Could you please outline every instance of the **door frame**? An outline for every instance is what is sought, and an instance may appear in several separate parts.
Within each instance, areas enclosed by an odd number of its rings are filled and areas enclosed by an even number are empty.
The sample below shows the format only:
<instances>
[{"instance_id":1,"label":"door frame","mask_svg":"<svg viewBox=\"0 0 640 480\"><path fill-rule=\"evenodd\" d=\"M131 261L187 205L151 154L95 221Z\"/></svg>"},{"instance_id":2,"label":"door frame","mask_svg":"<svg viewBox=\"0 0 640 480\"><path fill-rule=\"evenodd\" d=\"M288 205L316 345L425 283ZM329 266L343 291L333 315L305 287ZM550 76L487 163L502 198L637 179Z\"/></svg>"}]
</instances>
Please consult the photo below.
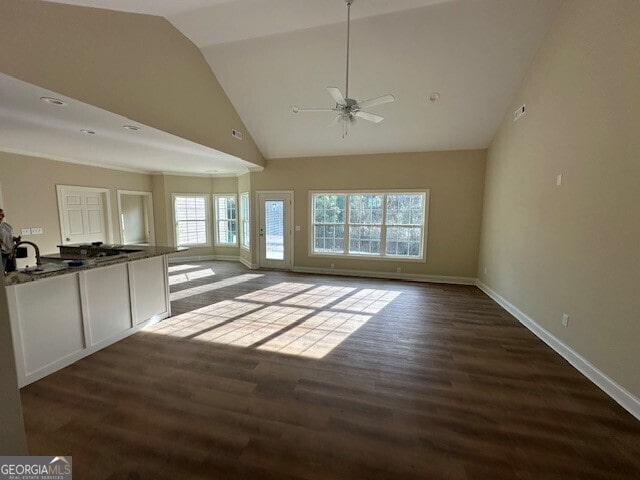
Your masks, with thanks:
<instances>
[{"instance_id":1,"label":"door frame","mask_svg":"<svg viewBox=\"0 0 640 480\"><path fill-rule=\"evenodd\" d=\"M121 219L122 214L121 195L137 195L143 197L146 201L146 209L148 232L148 241L149 245L155 245L155 233L152 192L144 191L121 190L117 190L118 218L118 223L120 235L120 240L122 244L125 244L123 227Z\"/></svg>"},{"instance_id":2,"label":"door frame","mask_svg":"<svg viewBox=\"0 0 640 480\"><path fill-rule=\"evenodd\" d=\"M65 245L69 243L65 239L66 237L64 229L63 204L63 190L70 189L83 192L98 193L102 194L103 198L103 205L105 205L105 224L107 232L106 239L108 243L113 243L113 230L111 204L110 189L106 188L88 187L83 186L63 185L56 184L58 208L61 245Z\"/></svg>"},{"instance_id":3,"label":"door frame","mask_svg":"<svg viewBox=\"0 0 640 480\"><path fill-rule=\"evenodd\" d=\"M289 235L285 237L285 242L288 240L290 246L289 251L289 267L281 269L291 271L294 269L294 235L293 233L295 228L293 224L294 214L295 196L293 190L267 190L263 191L256 191L255 202L256 222L256 226L254 234L254 238L257 252L257 261L259 268L268 268L261 266L262 260L262 252L260 236L260 225L262 224L261 211L261 195L290 195L290 207L287 211L285 207L285 225L288 219L289 228Z\"/></svg>"}]
</instances>

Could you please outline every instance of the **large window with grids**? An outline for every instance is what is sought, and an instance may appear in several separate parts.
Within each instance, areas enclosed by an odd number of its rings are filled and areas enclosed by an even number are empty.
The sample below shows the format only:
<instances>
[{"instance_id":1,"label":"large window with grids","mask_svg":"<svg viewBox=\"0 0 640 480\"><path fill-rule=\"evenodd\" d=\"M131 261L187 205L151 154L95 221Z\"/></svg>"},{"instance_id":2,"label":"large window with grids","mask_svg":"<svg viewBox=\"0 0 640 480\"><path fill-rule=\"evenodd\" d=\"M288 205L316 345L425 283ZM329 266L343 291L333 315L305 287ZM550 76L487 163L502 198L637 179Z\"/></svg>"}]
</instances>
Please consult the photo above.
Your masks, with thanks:
<instances>
[{"instance_id":1,"label":"large window with grids","mask_svg":"<svg viewBox=\"0 0 640 480\"><path fill-rule=\"evenodd\" d=\"M201 194L173 194L176 246L209 246L210 242L208 233L209 229L209 223L208 206L209 196Z\"/></svg>"},{"instance_id":2,"label":"large window with grids","mask_svg":"<svg viewBox=\"0 0 640 480\"><path fill-rule=\"evenodd\" d=\"M319 255L349 256L379 258L410 259L419 260L424 259L425 245L425 235L428 201L428 191L420 192L339 192L325 193L315 192L311 193L311 253Z\"/></svg>"},{"instance_id":3,"label":"large window with grids","mask_svg":"<svg viewBox=\"0 0 640 480\"><path fill-rule=\"evenodd\" d=\"M235 194L225 194L223 195L214 195L214 203L216 222L216 245L225 246L236 246L238 243L237 216L237 198Z\"/></svg>"}]
</instances>

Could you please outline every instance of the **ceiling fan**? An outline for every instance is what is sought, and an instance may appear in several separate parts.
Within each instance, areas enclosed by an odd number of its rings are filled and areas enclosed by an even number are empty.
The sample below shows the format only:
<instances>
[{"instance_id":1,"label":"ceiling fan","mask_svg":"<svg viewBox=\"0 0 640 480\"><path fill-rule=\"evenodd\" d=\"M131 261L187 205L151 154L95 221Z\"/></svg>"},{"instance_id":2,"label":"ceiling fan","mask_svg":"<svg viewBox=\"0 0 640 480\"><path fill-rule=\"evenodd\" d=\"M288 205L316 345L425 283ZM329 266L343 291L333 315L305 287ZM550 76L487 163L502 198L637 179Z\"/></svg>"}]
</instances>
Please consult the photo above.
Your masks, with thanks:
<instances>
[{"instance_id":1,"label":"ceiling fan","mask_svg":"<svg viewBox=\"0 0 640 480\"><path fill-rule=\"evenodd\" d=\"M343 127L343 137L348 134L347 128L349 124L353 123L359 118L376 123L380 123L384 118L383 116L364 111L365 108L371 107L395 101L395 97L390 94L385 95L360 102L349 97L349 61L350 31L350 10L354 0L345 0L347 7L347 44L346 67L346 90L344 96L338 87L327 87L327 89L337 104L334 108L300 108L295 105L292 109L294 113L309 112L337 112L337 116L328 126L333 126L340 123Z\"/></svg>"}]
</instances>

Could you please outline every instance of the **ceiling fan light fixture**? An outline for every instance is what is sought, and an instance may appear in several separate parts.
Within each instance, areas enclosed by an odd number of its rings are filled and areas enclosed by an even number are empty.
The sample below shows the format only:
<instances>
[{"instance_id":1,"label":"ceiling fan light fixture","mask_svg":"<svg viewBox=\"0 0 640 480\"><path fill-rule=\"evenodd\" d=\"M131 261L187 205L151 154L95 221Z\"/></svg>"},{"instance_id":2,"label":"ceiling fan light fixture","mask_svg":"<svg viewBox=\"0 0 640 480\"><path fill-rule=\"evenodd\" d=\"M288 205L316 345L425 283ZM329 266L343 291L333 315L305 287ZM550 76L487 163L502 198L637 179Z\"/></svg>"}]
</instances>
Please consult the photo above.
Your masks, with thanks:
<instances>
[{"instance_id":1,"label":"ceiling fan light fixture","mask_svg":"<svg viewBox=\"0 0 640 480\"><path fill-rule=\"evenodd\" d=\"M355 123L358 117L373 123L379 123L383 120L382 116L364 111L365 108L371 107L395 101L395 97L389 94L359 102L355 99L349 98L349 76L350 54L350 32L351 6L354 0L344 0L347 6L346 70L345 95L343 95L340 89L336 87L326 87L329 93L335 102L335 108L300 108L295 105L292 109L293 113L306 112L319 112L330 111L338 113L329 126L331 127L337 124L342 124L343 128L343 139L347 132L347 125Z\"/></svg>"}]
</instances>

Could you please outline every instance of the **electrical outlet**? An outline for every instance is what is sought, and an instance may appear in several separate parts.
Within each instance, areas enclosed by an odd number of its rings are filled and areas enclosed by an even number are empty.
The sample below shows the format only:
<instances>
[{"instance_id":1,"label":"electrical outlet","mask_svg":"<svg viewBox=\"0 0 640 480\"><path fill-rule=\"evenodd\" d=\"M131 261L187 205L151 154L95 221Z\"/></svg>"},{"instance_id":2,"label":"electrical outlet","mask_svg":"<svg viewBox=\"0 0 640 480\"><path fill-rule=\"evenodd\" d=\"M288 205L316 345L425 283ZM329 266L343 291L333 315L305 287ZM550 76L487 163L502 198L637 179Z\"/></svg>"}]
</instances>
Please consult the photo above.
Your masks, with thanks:
<instances>
[{"instance_id":1,"label":"electrical outlet","mask_svg":"<svg viewBox=\"0 0 640 480\"><path fill-rule=\"evenodd\" d=\"M561 173L556 176L556 186L561 186L562 184L563 178L563 174Z\"/></svg>"},{"instance_id":2,"label":"electrical outlet","mask_svg":"<svg viewBox=\"0 0 640 480\"><path fill-rule=\"evenodd\" d=\"M562 324L564 327L568 327L569 321L569 315L567 314L563 314L562 319Z\"/></svg>"},{"instance_id":3,"label":"electrical outlet","mask_svg":"<svg viewBox=\"0 0 640 480\"><path fill-rule=\"evenodd\" d=\"M22 229L21 230L21 236L27 236L31 234L31 229L29 228L24 228Z\"/></svg>"},{"instance_id":4,"label":"electrical outlet","mask_svg":"<svg viewBox=\"0 0 640 480\"><path fill-rule=\"evenodd\" d=\"M331 263L330 266L331 269L334 269L335 268L335 264L333 263Z\"/></svg>"},{"instance_id":5,"label":"electrical outlet","mask_svg":"<svg viewBox=\"0 0 640 480\"><path fill-rule=\"evenodd\" d=\"M397 273L401 273L402 272L402 268L401 267L397 267L397 270L396 268Z\"/></svg>"},{"instance_id":6,"label":"electrical outlet","mask_svg":"<svg viewBox=\"0 0 640 480\"><path fill-rule=\"evenodd\" d=\"M29 230L31 231L31 235L38 235L43 234L43 231L42 227L33 227Z\"/></svg>"},{"instance_id":7,"label":"electrical outlet","mask_svg":"<svg viewBox=\"0 0 640 480\"><path fill-rule=\"evenodd\" d=\"M484 275L487 275L487 267L484 267Z\"/></svg>"}]
</instances>

